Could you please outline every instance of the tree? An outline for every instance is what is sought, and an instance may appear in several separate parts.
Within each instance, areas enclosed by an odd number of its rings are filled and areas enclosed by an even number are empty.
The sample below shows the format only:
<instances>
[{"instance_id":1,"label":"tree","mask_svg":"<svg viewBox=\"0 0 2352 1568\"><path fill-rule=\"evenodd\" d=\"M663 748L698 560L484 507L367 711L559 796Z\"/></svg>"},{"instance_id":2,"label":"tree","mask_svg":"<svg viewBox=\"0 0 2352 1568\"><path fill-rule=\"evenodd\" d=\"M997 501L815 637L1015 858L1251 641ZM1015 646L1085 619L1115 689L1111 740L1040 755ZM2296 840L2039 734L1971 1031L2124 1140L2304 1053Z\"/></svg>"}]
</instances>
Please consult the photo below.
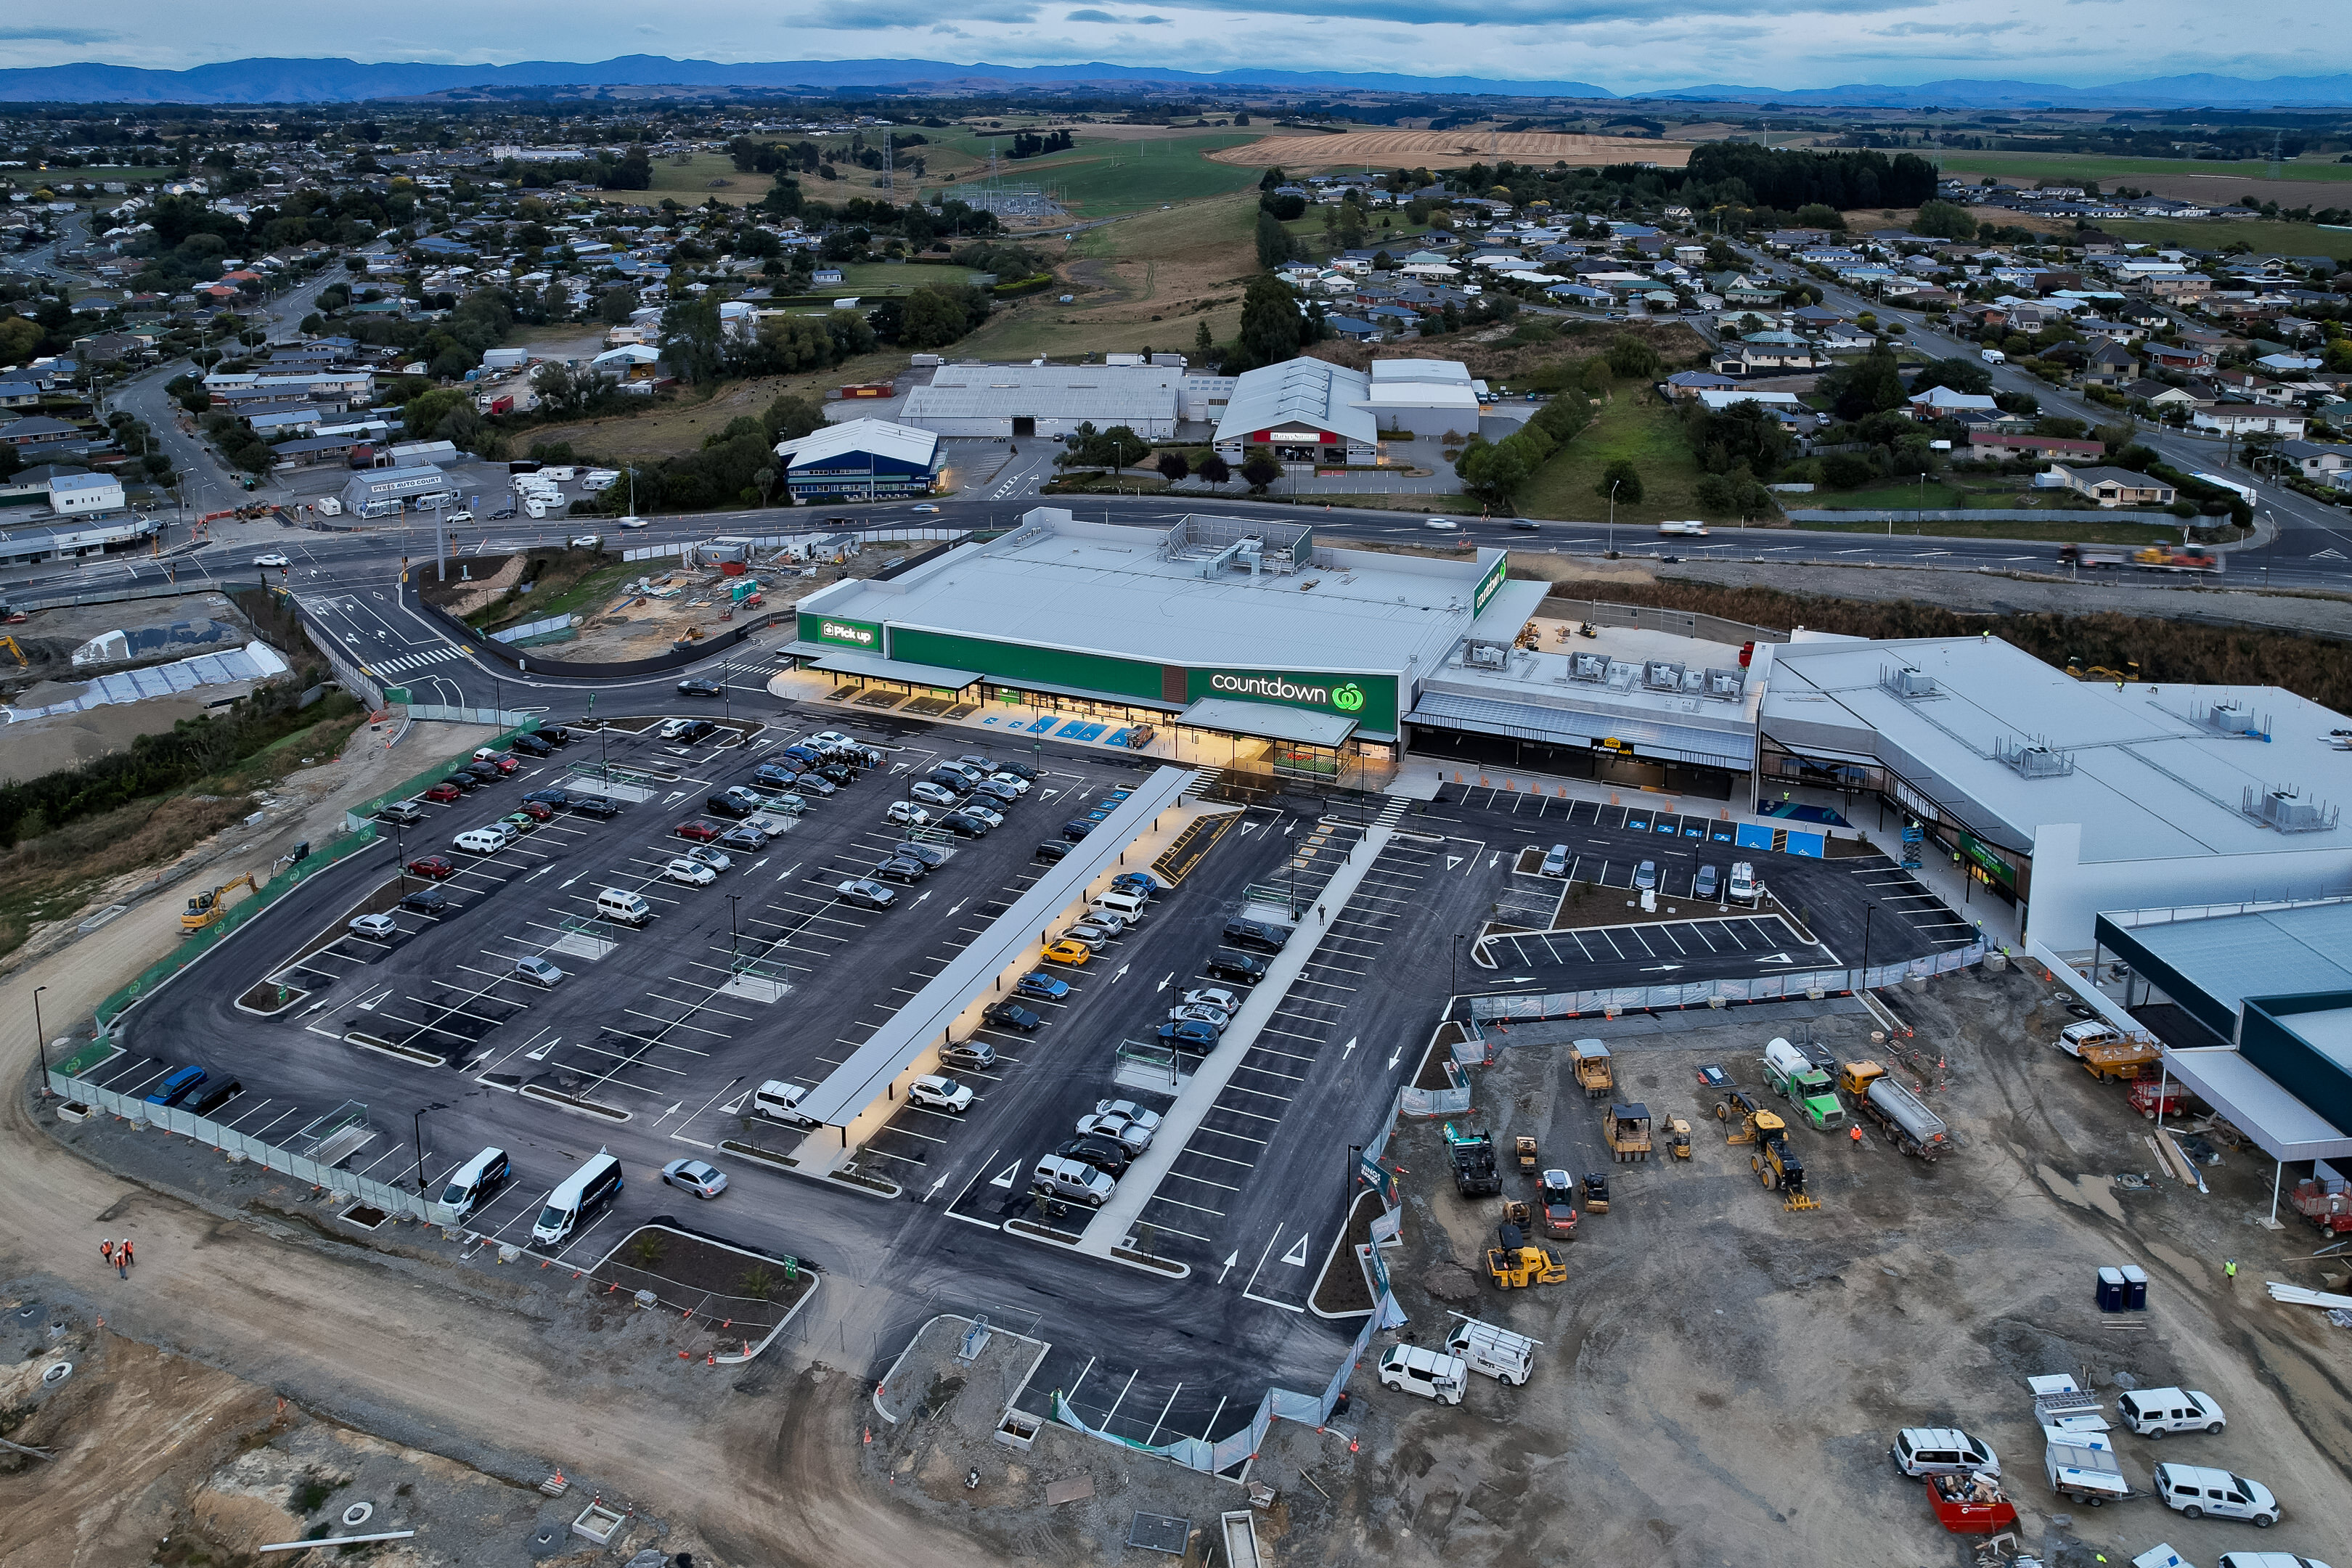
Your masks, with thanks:
<instances>
[{"instance_id":1,"label":"tree","mask_svg":"<svg viewBox=\"0 0 2352 1568\"><path fill-rule=\"evenodd\" d=\"M1926 237L1967 241L1973 239L1977 230L1977 223L1963 206L1939 199L1924 202L1910 226L1911 232Z\"/></svg>"},{"instance_id":2,"label":"tree","mask_svg":"<svg viewBox=\"0 0 2352 1568\"><path fill-rule=\"evenodd\" d=\"M1606 354L1612 370L1618 375L1639 381L1654 379L1662 367L1661 358L1650 344L1630 334L1621 334L1612 343Z\"/></svg>"},{"instance_id":3,"label":"tree","mask_svg":"<svg viewBox=\"0 0 2352 1568\"><path fill-rule=\"evenodd\" d=\"M1507 503L1513 493L1526 482L1533 467L1514 444L1516 437L1499 445L1490 445L1482 437L1474 437L1455 463L1456 471L1466 490L1496 504Z\"/></svg>"},{"instance_id":4,"label":"tree","mask_svg":"<svg viewBox=\"0 0 2352 1568\"><path fill-rule=\"evenodd\" d=\"M1883 347L1874 349L1853 364L1832 371L1822 378L1822 387L1832 395L1834 411L1840 418L1852 419L1904 405L1907 396L1893 353Z\"/></svg>"},{"instance_id":5,"label":"tree","mask_svg":"<svg viewBox=\"0 0 2352 1568\"><path fill-rule=\"evenodd\" d=\"M1201 463L1195 472L1203 483L1213 486L1221 486L1229 482L1232 477L1232 469L1224 458L1212 452Z\"/></svg>"},{"instance_id":6,"label":"tree","mask_svg":"<svg viewBox=\"0 0 2352 1568\"><path fill-rule=\"evenodd\" d=\"M954 343L972 329L969 302L944 289L928 286L913 289L904 300L899 337L903 345L915 349L934 349Z\"/></svg>"},{"instance_id":7,"label":"tree","mask_svg":"<svg viewBox=\"0 0 2352 1568\"><path fill-rule=\"evenodd\" d=\"M1282 468L1272 458L1262 451L1254 453L1244 461L1240 471L1242 477L1253 493L1262 493L1282 476Z\"/></svg>"},{"instance_id":8,"label":"tree","mask_svg":"<svg viewBox=\"0 0 2352 1568\"><path fill-rule=\"evenodd\" d=\"M1866 457L1857 453L1842 452L1832 454L1822 459L1823 480L1834 489L1851 489L1870 482L1876 477L1876 470Z\"/></svg>"},{"instance_id":9,"label":"tree","mask_svg":"<svg viewBox=\"0 0 2352 1568\"><path fill-rule=\"evenodd\" d=\"M770 443L799 438L822 427L824 422L822 411L817 405L803 397L787 394L776 397L762 413L761 422Z\"/></svg>"},{"instance_id":10,"label":"tree","mask_svg":"<svg viewBox=\"0 0 2352 1568\"><path fill-rule=\"evenodd\" d=\"M1253 278L1244 295L1239 347L1244 370L1277 363L1295 357L1301 344L1303 321L1296 294L1280 279L1267 273Z\"/></svg>"},{"instance_id":11,"label":"tree","mask_svg":"<svg viewBox=\"0 0 2352 1568\"><path fill-rule=\"evenodd\" d=\"M1191 471L1190 461L1182 451L1173 449L1160 453L1156 464L1157 470L1170 485L1173 485L1185 479Z\"/></svg>"},{"instance_id":12,"label":"tree","mask_svg":"<svg viewBox=\"0 0 2352 1568\"><path fill-rule=\"evenodd\" d=\"M1194 343L1194 356L1203 365L1215 356L1216 347L1208 321L1204 316L1197 324Z\"/></svg>"},{"instance_id":13,"label":"tree","mask_svg":"<svg viewBox=\"0 0 2352 1568\"><path fill-rule=\"evenodd\" d=\"M1256 256L1260 268L1270 270L1294 259L1297 253L1293 238L1273 212L1262 208L1257 215L1255 232Z\"/></svg>"},{"instance_id":14,"label":"tree","mask_svg":"<svg viewBox=\"0 0 2352 1568\"><path fill-rule=\"evenodd\" d=\"M1982 395L1992 393L1991 374L1981 363L1956 357L1932 362L1916 374L1910 387L1913 395L1940 386L1963 395Z\"/></svg>"},{"instance_id":15,"label":"tree","mask_svg":"<svg viewBox=\"0 0 2352 1568\"><path fill-rule=\"evenodd\" d=\"M1633 463L1628 458L1616 458L1609 462L1595 488L1596 493L1605 497L1612 497L1616 504L1633 505L1642 501L1643 492L1641 477Z\"/></svg>"},{"instance_id":16,"label":"tree","mask_svg":"<svg viewBox=\"0 0 2352 1568\"><path fill-rule=\"evenodd\" d=\"M692 384L712 380L721 370L724 355L722 327L716 298L707 297L675 301L665 310L661 322L660 353L672 372L680 381Z\"/></svg>"},{"instance_id":17,"label":"tree","mask_svg":"<svg viewBox=\"0 0 2352 1568\"><path fill-rule=\"evenodd\" d=\"M595 313L597 321L605 325L619 325L627 322L638 304L634 290L625 287L615 287L604 290L598 299Z\"/></svg>"},{"instance_id":18,"label":"tree","mask_svg":"<svg viewBox=\"0 0 2352 1568\"><path fill-rule=\"evenodd\" d=\"M468 395L461 388L436 388L421 394L408 402L403 411L404 425L411 439L434 439L442 422L453 409L467 402Z\"/></svg>"}]
</instances>

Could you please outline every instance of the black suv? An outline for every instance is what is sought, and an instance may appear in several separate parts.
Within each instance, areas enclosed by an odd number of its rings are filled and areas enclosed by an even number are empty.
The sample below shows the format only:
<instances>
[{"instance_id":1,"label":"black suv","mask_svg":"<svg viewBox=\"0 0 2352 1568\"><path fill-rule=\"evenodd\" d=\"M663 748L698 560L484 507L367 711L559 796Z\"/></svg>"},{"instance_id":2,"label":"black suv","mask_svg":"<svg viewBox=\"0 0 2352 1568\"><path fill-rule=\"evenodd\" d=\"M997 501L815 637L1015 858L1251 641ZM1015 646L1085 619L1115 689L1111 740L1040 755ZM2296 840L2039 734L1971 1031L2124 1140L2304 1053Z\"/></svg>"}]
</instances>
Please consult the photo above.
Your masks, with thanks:
<instances>
[{"instance_id":1,"label":"black suv","mask_svg":"<svg viewBox=\"0 0 2352 1568\"><path fill-rule=\"evenodd\" d=\"M543 759L551 755L551 747L533 735L523 732L513 737L509 743L510 749L534 758Z\"/></svg>"},{"instance_id":2,"label":"black suv","mask_svg":"<svg viewBox=\"0 0 2352 1568\"><path fill-rule=\"evenodd\" d=\"M757 807L739 799L722 794L710 795L706 801L706 808L710 814L732 819L740 819L751 814Z\"/></svg>"},{"instance_id":3,"label":"black suv","mask_svg":"<svg viewBox=\"0 0 2352 1568\"><path fill-rule=\"evenodd\" d=\"M899 842L893 849L894 858L914 859L930 868L937 868L950 858L950 852L935 845L911 840Z\"/></svg>"},{"instance_id":4,"label":"black suv","mask_svg":"<svg viewBox=\"0 0 2352 1568\"><path fill-rule=\"evenodd\" d=\"M561 747L571 743L572 736L564 727L558 725L543 726L534 733L534 738L551 746Z\"/></svg>"},{"instance_id":5,"label":"black suv","mask_svg":"<svg viewBox=\"0 0 2352 1568\"><path fill-rule=\"evenodd\" d=\"M449 908L449 900L438 888L426 887L419 889L407 894L401 899L400 905L403 909L425 915L439 915Z\"/></svg>"},{"instance_id":6,"label":"black suv","mask_svg":"<svg viewBox=\"0 0 2352 1568\"><path fill-rule=\"evenodd\" d=\"M1212 952L1204 966L1207 973L1220 978L1255 984L1265 976L1267 967L1265 961L1252 954L1222 949Z\"/></svg>"},{"instance_id":7,"label":"black suv","mask_svg":"<svg viewBox=\"0 0 2352 1568\"><path fill-rule=\"evenodd\" d=\"M1057 862L1067 855L1075 846L1066 840L1051 840L1039 843L1034 853L1034 858L1049 863Z\"/></svg>"},{"instance_id":8,"label":"black suv","mask_svg":"<svg viewBox=\"0 0 2352 1568\"><path fill-rule=\"evenodd\" d=\"M1066 1142L1055 1151L1056 1155L1084 1163L1115 1178L1122 1174L1129 1163L1130 1154L1123 1144L1112 1139L1095 1134L1088 1134Z\"/></svg>"},{"instance_id":9,"label":"black suv","mask_svg":"<svg viewBox=\"0 0 2352 1568\"><path fill-rule=\"evenodd\" d=\"M463 792L469 793L479 786L484 782L479 776L466 769L461 769L449 774L445 781Z\"/></svg>"},{"instance_id":10,"label":"black suv","mask_svg":"<svg viewBox=\"0 0 2352 1568\"><path fill-rule=\"evenodd\" d=\"M715 731L718 727L713 721L702 719L695 719L689 722L679 737L680 741L687 743L698 742Z\"/></svg>"},{"instance_id":11,"label":"black suv","mask_svg":"<svg viewBox=\"0 0 2352 1568\"><path fill-rule=\"evenodd\" d=\"M1223 940L1239 947L1259 949L1270 952L1281 951L1287 942L1289 933L1282 928L1265 922L1243 919L1227 921L1223 931Z\"/></svg>"},{"instance_id":12,"label":"black suv","mask_svg":"<svg viewBox=\"0 0 2352 1568\"><path fill-rule=\"evenodd\" d=\"M908 885L920 880L929 874L929 868L920 862L908 858L892 858L876 866L868 874L872 879Z\"/></svg>"}]
</instances>

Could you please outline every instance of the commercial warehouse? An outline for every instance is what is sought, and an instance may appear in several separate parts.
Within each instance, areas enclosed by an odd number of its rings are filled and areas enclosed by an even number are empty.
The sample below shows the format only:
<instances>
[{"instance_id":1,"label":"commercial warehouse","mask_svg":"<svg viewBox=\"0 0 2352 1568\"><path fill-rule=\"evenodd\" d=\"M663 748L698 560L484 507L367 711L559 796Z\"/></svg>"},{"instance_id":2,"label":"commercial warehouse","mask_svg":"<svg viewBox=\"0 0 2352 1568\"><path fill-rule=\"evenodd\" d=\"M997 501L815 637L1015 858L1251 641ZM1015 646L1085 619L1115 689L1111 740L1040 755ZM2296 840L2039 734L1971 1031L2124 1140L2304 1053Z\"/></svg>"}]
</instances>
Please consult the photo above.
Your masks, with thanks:
<instances>
[{"instance_id":1,"label":"commercial warehouse","mask_svg":"<svg viewBox=\"0 0 2352 1568\"><path fill-rule=\"evenodd\" d=\"M837 676L845 687L875 686L920 693L941 711L969 704L1096 717L1123 736L1172 725L1202 741L1201 762L1252 765L1353 784L1376 784L1393 774L1403 715L1466 637L1509 643L1544 593L1541 583L1507 583L1502 550L1433 558L1318 546L1309 527L1265 520L1188 516L1165 531L1081 522L1065 509L1035 508L1001 539L961 546L888 580L838 582L800 602L798 639L782 650L802 666Z\"/></svg>"},{"instance_id":2,"label":"commercial warehouse","mask_svg":"<svg viewBox=\"0 0 2352 1568\"><path fill-rule=\"evenodd\" d=\"M371 470L354 474L343 489L341 499L345 509L355 516L383 515L408 504L441 504L433 500L440 497L445 503L454 503L459 493L453 480L438 468L426 466Z\"/></svg>"},{"instance_id":3,"label":"commercial warehouse","mask_svg":"<svg viewBox=\"0 0 2352 1568\"><path fill-rule=\"evenodd\" d=\"M1214 437L1215 449L1230 462L1241 461L1251 447L1269 447L1279 460L1338 465L1375 463L1382 434L1409 437L1477 434L1485 387L1458 362L1414 359L1379 360L1365 373L1303 357L1246 373L1237 378Z\"/></svg>"},{"instance_id":4,"label":"commercial warehouse","mask_svg":"<svg viewBox=\"0 0 2352 1568\"><path fill-rule=\"evenodd\" d=\"M1085 422L1102 429L1124 425L1150 441L1174 438L1180 419L1205 417L1204 413L1185 413L1187 381L1218 379L1190 377L1180 363L1092 365L961 363L940 366L929 384L908 392L898 416L900 422L945 437L996 438L1055 437L1074 432Z\"/></svg>"},{"instance_id":5,"label":"commercial warehouse","mask_svg":"<svg viewBox=\"0 0 2352 1568\"><path fill-rule=\"evenodd\" d=\"M918 498L930 493L937 487L941 462L938 436L933 432L870 417L831 426L801 437L779 443L774 449L795 502Z\"/></svg>"},{"instance_id":6,"label":"commercial warehouse","mask_svg":"<svg viewBox=\"0 0 2352 1568\"><path fill-rule=\"evenodd\" d=\"M2089 951L2101 911L2152 906L2329 896L2352 891L2352 826L2342 823L2337 802L2306 793L2312 782L2345 777L2344 756L2330 735L2346 719L2284 689L2081 681L1990 637L1873 642L1800 634L1790 645L1769 649L1770 670L1761 716L1763 790L1800 784L1879 797L1885 806L1919 820L1938 852L1962 861L1979 886L2025 909L2025 935L2062 954Z\"/></svg>"}]
</instances>

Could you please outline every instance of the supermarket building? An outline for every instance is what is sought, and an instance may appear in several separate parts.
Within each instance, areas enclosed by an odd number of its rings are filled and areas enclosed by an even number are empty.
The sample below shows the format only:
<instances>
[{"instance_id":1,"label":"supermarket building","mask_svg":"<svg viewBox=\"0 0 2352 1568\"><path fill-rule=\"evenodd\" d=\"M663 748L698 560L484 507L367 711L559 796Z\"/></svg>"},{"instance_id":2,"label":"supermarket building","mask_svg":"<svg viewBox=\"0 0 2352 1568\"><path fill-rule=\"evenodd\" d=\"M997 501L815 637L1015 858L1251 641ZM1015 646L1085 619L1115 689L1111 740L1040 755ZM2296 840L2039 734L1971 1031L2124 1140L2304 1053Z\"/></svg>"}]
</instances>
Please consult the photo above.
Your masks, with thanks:
<instances>
[{"instance_id":1,"label":"supermarket building","mask_svg":"<svg viewBox=\"0 0 2352 1568\"><path fill-rule=\"evenodd\" d=\"M1352 785L1377 786L1394 774L1402 726L1422 689L1470 639L1510 643L1544 596L1545 584L1506 580L1506 552L1489 547L1438 557L1318 546L1311 527L1267 520L1188 516L1163 531L1079 521L1066 510L1039 507L998 539L957 546L889 578L840 581L800 601L796 639L779 651L795 666L835 676L844 688L909 694L907 710L954 716L986 704L1100 720L1106 742L1140 744L1164 728L1198 743L1197 760Z\"/></svg>"}]
</instances>

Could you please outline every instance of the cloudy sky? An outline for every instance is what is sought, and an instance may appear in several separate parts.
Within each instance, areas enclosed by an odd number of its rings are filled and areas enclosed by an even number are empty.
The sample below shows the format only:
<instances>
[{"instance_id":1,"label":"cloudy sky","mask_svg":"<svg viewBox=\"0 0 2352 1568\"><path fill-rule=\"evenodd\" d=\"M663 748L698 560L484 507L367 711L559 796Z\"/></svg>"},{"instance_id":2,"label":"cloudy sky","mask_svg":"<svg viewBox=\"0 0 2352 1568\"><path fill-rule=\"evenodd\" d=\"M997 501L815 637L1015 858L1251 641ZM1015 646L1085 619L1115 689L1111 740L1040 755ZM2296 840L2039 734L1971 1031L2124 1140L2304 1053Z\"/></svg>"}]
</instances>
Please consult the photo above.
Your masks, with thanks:
<instances>
[{"instance_id":1,"label":"cloudy sky","mask_svg":"<svg viewBox=\"0 0 2352 1568\"><path fill-rule=\"evenodd\" d=\"M892 58L1034 66L1092 60L1204 70L1246 66L1591 81L1619 92L1717 82L1796 89L1862 82L1905 84L1951 77L2018 79L2079 85L2200 71L2255 78L2340 70L2340 13L2306 0L1202 0L1150 5L1010 0L699 1L656 12L634 0L528 0L488 7L469 0L413 0L395 7L257 5L230 13L178 0L123 0L76 13L90 26L41 23L27 5L0 27L0 66L37 66L87 60L168 68L257 55L467 63L547 59L591 61L635 52L722 61Z\"/></svg>"}]
</instances>

